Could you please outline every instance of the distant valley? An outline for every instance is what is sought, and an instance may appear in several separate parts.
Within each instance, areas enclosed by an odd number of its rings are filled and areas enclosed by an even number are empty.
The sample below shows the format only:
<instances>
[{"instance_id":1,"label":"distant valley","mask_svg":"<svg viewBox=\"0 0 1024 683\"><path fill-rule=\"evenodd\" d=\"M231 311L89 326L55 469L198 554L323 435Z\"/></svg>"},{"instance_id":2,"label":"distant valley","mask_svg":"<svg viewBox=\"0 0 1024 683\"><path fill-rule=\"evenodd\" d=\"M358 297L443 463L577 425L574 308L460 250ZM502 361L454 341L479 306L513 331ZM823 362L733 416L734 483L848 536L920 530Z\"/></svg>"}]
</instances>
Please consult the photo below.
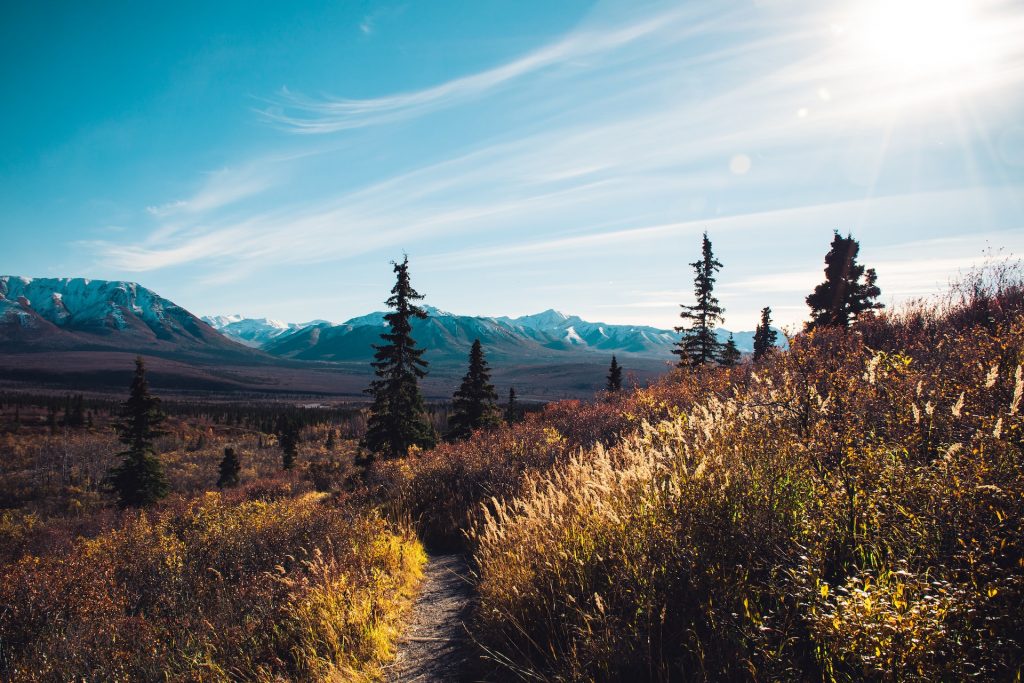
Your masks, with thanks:
<instances>
[{"instance_id":1,"label":"distant valley","mask_svg":"<svg viewBox=\"0 0 1024 683\"><path fill-rule=\"evenodd\" d=\"M322 319L299 324L229 314L200 318L149 289L132 282L0 276L0 340L5 352L0 359L0 386L15 386L26 381L58 388L101 389L123 385L134 353L151 358L153 384L183 391L245 392L273 394L309 394L359 398L370 377L369 363L385 323L383 312L373 312L336 325ZM614 353L634 380L642 384L667 371L674 358L670 351L678 339L676 332L652 327L596 323L552 310L516 318L464 316L427 306L429 318L415 321L413 335L426 352L432 370L423 387L429 398L445 399L461 376L472 340L481 339L500 391L514 384L521 396L541 400L571 396L587 397L602 386L605 369ZM734 333L738 347L745 352L752 348L752 332Z\"/></svg>"}]
</instances>

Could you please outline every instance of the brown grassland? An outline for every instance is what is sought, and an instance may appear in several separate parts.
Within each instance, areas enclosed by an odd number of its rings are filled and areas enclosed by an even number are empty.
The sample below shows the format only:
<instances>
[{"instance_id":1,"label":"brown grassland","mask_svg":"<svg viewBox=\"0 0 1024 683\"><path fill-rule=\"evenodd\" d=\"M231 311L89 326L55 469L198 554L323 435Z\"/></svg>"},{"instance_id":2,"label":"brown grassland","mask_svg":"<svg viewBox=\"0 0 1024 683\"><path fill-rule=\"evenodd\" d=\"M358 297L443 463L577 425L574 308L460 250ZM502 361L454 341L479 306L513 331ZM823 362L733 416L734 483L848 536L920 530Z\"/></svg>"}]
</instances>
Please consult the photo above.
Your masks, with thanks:
<instances>
[{"instance_id":1,"label":"brown grassland","mask_svg":"<svg viewBox=\"0 0 1024 683\"><path fill-rule=\"evenodd\" d=\"M343 680L380 677L425 560L421 542L469 552L478 596L471 630L489 678L521 680L794 681L1021 680L1024 657L1024 289L1015 269L1005 267L973 274L944 299L865 318L849 330L822 330L792 338L789 349L735 367L676 371L652 386L581 401L555 402L519 422L360 471L351 440L326 450L328 424L306 426L296 472L282 473L273 437L192 418L175 420L159 446L175 493L150 512L117 514L99 483L118 449L105 423L69 434L32 425L0 436L0 678L16 680ZM231 443L243 454L242 486L222 493L210 491L223 446Z\"/></svg>"}]
</instances>

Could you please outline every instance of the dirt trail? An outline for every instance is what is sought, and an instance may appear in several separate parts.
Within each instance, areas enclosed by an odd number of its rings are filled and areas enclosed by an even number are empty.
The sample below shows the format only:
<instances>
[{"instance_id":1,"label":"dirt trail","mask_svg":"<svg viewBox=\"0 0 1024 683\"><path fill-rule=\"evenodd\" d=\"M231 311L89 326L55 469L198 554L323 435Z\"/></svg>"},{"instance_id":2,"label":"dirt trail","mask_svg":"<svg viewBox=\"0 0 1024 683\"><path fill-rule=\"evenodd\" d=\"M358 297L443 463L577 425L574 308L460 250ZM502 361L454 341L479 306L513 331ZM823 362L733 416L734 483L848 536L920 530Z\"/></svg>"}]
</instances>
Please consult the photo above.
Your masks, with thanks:
<instances>
[{"instance_id":1,"label":"dirt trail","mask_svg":"<svg viewBox=\"0 0 1024 683\"><path fill-rule=\"evenodd\" d=\"M465 625L471 605L472 592L468 577L468 567L462 555L431 555L426 566L421 591L415 602L407 631L398 643L396 658L387 668L387 680L397 683L425 683L433 681L457 682L465 679L468 667L469 635Z\"/></svg>"}]
</instances>

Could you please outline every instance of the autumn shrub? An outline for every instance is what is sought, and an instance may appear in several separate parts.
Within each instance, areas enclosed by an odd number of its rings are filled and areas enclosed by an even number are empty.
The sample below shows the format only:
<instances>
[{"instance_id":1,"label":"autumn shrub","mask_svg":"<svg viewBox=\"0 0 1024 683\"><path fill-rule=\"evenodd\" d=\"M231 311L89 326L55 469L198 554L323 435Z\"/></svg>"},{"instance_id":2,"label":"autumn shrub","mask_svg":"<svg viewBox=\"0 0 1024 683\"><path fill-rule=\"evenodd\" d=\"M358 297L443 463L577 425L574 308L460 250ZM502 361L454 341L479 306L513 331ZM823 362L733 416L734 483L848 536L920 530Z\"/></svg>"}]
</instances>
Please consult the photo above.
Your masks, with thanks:
<instances>
[{"instance_id":1,"label":"autumn shrub","mask_svg":"<svg viewBox=\"0 0 1024 683\"><path fill-rule=\"evenodd\" d=\"M319 493L287 498L246 500L243 491L231 498L213 492L191 501L176 501L160 512L129 513L119 528L77 543L71 552L57 556L28 556L0 570L0 673L2 680L300 680L350 679L373 675L377 665L388 657L401 610L417 580L426 556L410 532L393 527L375 515L336 505Z\"/></svg>"},{"instance_id":2,"label":"autumn shrub","mask_svg":"<svg viewBox=\"0 0 1024 683\"><path fill-rule=\"evenodd\" d=\"M731 373L702 371L672 374L670 380L617 395L599 395L594 401L566 400L552 403L515 424L476 432L470 439L440 445L429 451L415 451L408 459L375 463L365 478L370 498L397 519L411 521L427 544L440 548L462 548L473 516L485 500L507 498L518 494L527 474L546 471L556 463L565 462L571 455L598 445L614 444L642 429L643 425L677 415L701 397L728 391L736 377L746 376L746 369L738 368ZM310 472L320 476L319 466Z\"/></svg>"},{"instance_id":3,"label":"autumn shrub","mask_svg":"<svg viewBox=\"0 0 1024 683\"><path fill-rule=\"evenodd\" d=\"M926 343L907 332L902 346L871 347L864 332L822 331L795 338L788 352L774 354L758 366L720 372L701 394L695 381L677 375L678 389L659 385L639 397L658 406L640 432L625 430L619 442L578 452L546 469L529 470L514 496L490 498L479 510L469 539L480 578L475 632L488 655L517 677L562 680L942 680L1019 678L1024 650L1024 529L1024 469L1021 410L1024 393L1024 321L1019 316L997 324L945 329Z\"/></svg>"},{"instance_id":4,"label":"autumn shrub","mask_svg":"<svg viewBox=\"0 0 1024 683\"><path fill-rule=\"evenodd\" d=\"M405 460L377 462L366 479L370 492L389 512L393 518L411 520L427 545L442 548L460 548L464 540L463 531L469 527L469 515L485 500L493 496L503 497L515 494L525 472L546 469L567 454L568 444L558 431L534 419L507 428L480 431L468 440L441 445L427 452L416 452Z\"/></svg>"}]
</instances>

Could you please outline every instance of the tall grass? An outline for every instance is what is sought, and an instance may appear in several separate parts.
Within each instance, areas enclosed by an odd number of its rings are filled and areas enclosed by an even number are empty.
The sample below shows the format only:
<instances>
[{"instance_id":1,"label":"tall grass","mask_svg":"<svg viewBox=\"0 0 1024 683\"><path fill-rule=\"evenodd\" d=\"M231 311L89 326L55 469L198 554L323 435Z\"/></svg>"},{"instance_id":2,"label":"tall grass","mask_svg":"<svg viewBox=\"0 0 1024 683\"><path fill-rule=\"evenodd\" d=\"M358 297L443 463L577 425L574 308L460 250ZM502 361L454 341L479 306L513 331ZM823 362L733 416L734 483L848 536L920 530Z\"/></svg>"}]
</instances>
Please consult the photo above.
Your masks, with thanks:
<instances>
[{"instance_id":1,"label":"tall grass","mask_svg":"<svg viewBox=\"0 0 1024 683\"><path fill-rule=\"evenodd\" d=\"M662 415L608 448L599 444L542 470L529 471L515 496L493 499L479 512L471 537L481 591L476 633L492 657L521 678L561 680L940 680L1020 678L1024 648L1024 571L1022 421L1024 322L1019 315L959 330L947 324L921 344L902 328L902 342L880 351L865 344L866 333L823 332L802 337L761 365L726 371L698 399L694 389L704 378L679 376L648 395L681 396ZM873 339L880 340L884 321L872 321Z\"/></svg>"}]
</instances>

